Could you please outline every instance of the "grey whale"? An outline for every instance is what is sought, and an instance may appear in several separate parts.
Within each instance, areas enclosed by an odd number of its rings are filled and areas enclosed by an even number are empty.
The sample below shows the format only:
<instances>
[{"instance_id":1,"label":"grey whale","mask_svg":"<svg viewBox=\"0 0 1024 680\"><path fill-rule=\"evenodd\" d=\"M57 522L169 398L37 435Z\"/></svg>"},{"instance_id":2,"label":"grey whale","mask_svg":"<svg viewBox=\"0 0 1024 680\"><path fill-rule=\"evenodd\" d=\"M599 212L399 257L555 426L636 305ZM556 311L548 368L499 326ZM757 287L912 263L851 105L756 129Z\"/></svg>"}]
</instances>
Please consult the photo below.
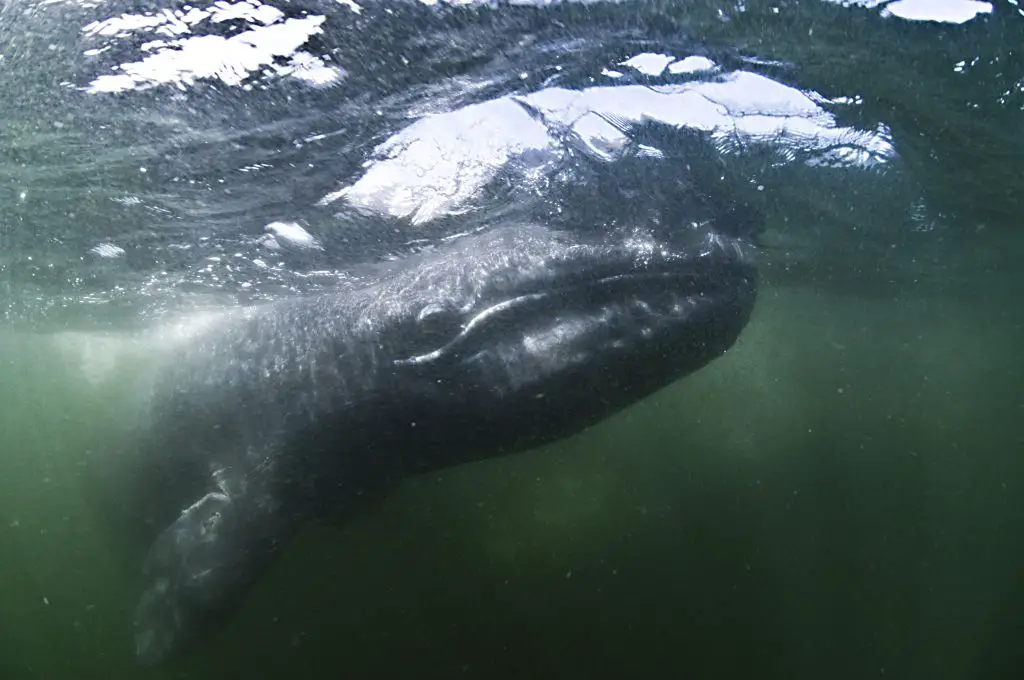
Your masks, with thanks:
<instances>
[{"instance_id":1,"label":"grey whale","mask_svg":"<svg viewBox=\"0 0 1024 680\"><path fill-rule=\"evenodd\" d=\"M275 302L209 328L177 350L160 372L150 397L147 420L132 474L138 506L131 510L153 528L135 622L135 655L145 664L161 664L209 636L232 611L303 520L344 509L361 491L381 490L407 476L537 446L577 432L708 363L731 347L748 321L756 298L757 276L750 242L710 223L683 226L671 234L637 230L589 237L530 223L503 226L461 238L404 260L365 285L309 297Z\"/></svg>"}]
</instances>

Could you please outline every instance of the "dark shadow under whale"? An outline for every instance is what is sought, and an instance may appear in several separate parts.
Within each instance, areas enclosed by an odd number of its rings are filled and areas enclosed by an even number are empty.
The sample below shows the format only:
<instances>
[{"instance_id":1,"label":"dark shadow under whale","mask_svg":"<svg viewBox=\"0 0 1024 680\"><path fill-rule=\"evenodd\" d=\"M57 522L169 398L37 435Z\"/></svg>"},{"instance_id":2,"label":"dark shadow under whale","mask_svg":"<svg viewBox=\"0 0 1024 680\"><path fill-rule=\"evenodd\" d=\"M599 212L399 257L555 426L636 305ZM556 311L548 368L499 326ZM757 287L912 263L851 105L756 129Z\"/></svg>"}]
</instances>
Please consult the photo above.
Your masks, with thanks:
<instances>
[{"instance_id":1,"label":"dark shadow under whale","mask_svg":"<svg viewBox=\"0 0 1024 680\"><path fill-rule=\"evenodd\" d=\"M365 285L318 296L281 301L215 323L178 349L160 370L150 399L143 437L131 459L132 513L154 532L144 568L146 585L135 618L136 653L143 663L160 663L204 637L231 611L302 521L342 510L363 492L379 491L409 475L533 447L575 433L713 360L732 345L750 317L757 286L751 244L708 223L686 226L669 235L631 230L587 238L533 224L508 225L454 240L396 264Z\"/></svg>"}]
</instances>

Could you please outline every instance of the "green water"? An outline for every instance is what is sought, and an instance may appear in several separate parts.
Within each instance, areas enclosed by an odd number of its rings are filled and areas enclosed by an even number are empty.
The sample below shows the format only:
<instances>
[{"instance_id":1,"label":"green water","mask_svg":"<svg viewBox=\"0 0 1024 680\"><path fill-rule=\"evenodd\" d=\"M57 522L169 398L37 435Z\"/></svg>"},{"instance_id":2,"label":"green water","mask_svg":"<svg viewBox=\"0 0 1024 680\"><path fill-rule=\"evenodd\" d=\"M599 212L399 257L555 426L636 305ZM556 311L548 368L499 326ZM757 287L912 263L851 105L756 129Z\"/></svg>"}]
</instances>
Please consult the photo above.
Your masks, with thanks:
<instances>
[{"instance_id":1,"label":"green water","mask_svg":"<svg viewBox=\"0 0 1024 680\"><path fill-rule=\"evenodd\" d=\"M3 337L3 403L0 412L11 472L0 481L0 555L0 668L3 678L339 677L416 677L425 668L435 677L523 678L528 677L1019 678L1024 602L1020 566L1024 553L1024 447L1020 313L1011 300L904 289L868 299L768 286L739 345L708 368L568 442L411 481L343 528L314 524L298 538L215 643L175 670L141 671L126 651L137 576L116 558L77 477L75 462L92 446L100 446L116 421L116 381L100 388L83 377L76 353L33 338Z\"/></svg>"},{"instance_id":2,"label":"green water","mask_svg":"<svg viewBox=\"0 0 1024 680\"><path fill-rule=\"evenodd\" d=\"M364 26L336 2L304 2L330 19L304 49L335 57L348 73L335 90L299 90L292 82L258 80L251 91L213 83L93 97L66 88L140 59L141 34L123 42L84 41L83 25L151 4L12 1L0 3L0 459L0 680L283 678L673 678L719 680L1018 680L1024 676L1024 314L1021 299L1020 129L1024 120L1024 20L1010 1L965 26L899 22L870 9L823 2L669 3L658 1L429 14L366 8ZM312 274L340 264L283 260L282 268L210 269L208 256L272 258L253 242L272 219L305 219L335 257L390 235L391 222L338 217L315 203L359 175L376 145L420 115L553 84L574 89L609 83L596 75L634 54L659 51L678 56L707 53L729 70L742 68L817 95L858 100L836 114L859 131L885 128L899 158L879 168L834 170L781 163L771 153L712 157L768 215L763 287L753 318L733 349L701 371L570 440L540 450L413 479L345 523L308 525L223 630L183 662L157 670L140 669L133 656L131 622L142 583L135 547L105 520L85 474L89 458L111 452L138 417L137 391L164 339L144 333L180 300L244 300L242 283L268 297L330 285ZM601 220L674 198L668 162L637 178L610 174L641 189L635 204L584 186L577 201L543 197ZM124 247L124 258L91 258L90 249L105 241Z\"/></svg>"}]
</instances>

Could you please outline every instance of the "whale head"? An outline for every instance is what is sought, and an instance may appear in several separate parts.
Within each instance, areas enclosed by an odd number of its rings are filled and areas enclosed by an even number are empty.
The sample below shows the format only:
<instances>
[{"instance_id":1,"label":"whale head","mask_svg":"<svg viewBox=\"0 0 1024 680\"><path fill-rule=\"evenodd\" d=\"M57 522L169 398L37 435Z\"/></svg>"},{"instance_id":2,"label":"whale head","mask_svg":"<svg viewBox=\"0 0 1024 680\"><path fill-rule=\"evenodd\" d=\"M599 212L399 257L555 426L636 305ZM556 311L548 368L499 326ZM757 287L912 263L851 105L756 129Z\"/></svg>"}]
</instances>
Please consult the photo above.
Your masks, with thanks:
<instances>
[{"instance_id":1,"label":"whale head","mask_svg":"<svg viewBox=\"0 0 1024 680\"><path fill-rule=\"evenodd\" d=\"M367 309L391 351L394 393L402 394L403 420L416 423L417 447L431 441L445 451L475 447L485 452L523 448L564 436L596 421L697 369L729 349L747 322L755 301L757 280L749 229L734 235L706 221L667 233L641 229L591 236L534 225L511 225L469 237L431 255L374 290L375 303Z\"/></svg>"}]
</instances>

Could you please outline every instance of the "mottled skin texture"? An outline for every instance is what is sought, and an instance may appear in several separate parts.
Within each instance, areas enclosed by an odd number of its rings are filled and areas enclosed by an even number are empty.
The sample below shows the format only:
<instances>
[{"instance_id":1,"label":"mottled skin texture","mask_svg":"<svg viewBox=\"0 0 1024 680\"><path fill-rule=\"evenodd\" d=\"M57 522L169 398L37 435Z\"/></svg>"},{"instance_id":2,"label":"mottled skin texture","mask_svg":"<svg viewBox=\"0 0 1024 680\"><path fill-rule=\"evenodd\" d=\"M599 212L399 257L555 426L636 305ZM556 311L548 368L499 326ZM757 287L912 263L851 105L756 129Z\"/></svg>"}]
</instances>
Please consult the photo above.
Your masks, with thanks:
<instances>
[{"instance_id":1,"label":"mottled skin texture","mask_svg":"<svg viewBox=\"0 0 1024 680\"><path fill-rule=\"evenodd\" d=\"M746 323L755 300L756 280L748 244L723 236L705 223L659 239L647 233L622 233L590 243L535 225L508 226L458 240L395 265L364 286L310 298L282 301L210 328L166 364L156 386L136 484L145 490L139 514L153 524L155 542L145 563L147 587L136 613L136 649L142 662L159 663L215 629L302 520L345 507L360 491L382 489L408 475L528 448L572 434L707 363L730 347Z\"/></svg>"}]
</instances>

